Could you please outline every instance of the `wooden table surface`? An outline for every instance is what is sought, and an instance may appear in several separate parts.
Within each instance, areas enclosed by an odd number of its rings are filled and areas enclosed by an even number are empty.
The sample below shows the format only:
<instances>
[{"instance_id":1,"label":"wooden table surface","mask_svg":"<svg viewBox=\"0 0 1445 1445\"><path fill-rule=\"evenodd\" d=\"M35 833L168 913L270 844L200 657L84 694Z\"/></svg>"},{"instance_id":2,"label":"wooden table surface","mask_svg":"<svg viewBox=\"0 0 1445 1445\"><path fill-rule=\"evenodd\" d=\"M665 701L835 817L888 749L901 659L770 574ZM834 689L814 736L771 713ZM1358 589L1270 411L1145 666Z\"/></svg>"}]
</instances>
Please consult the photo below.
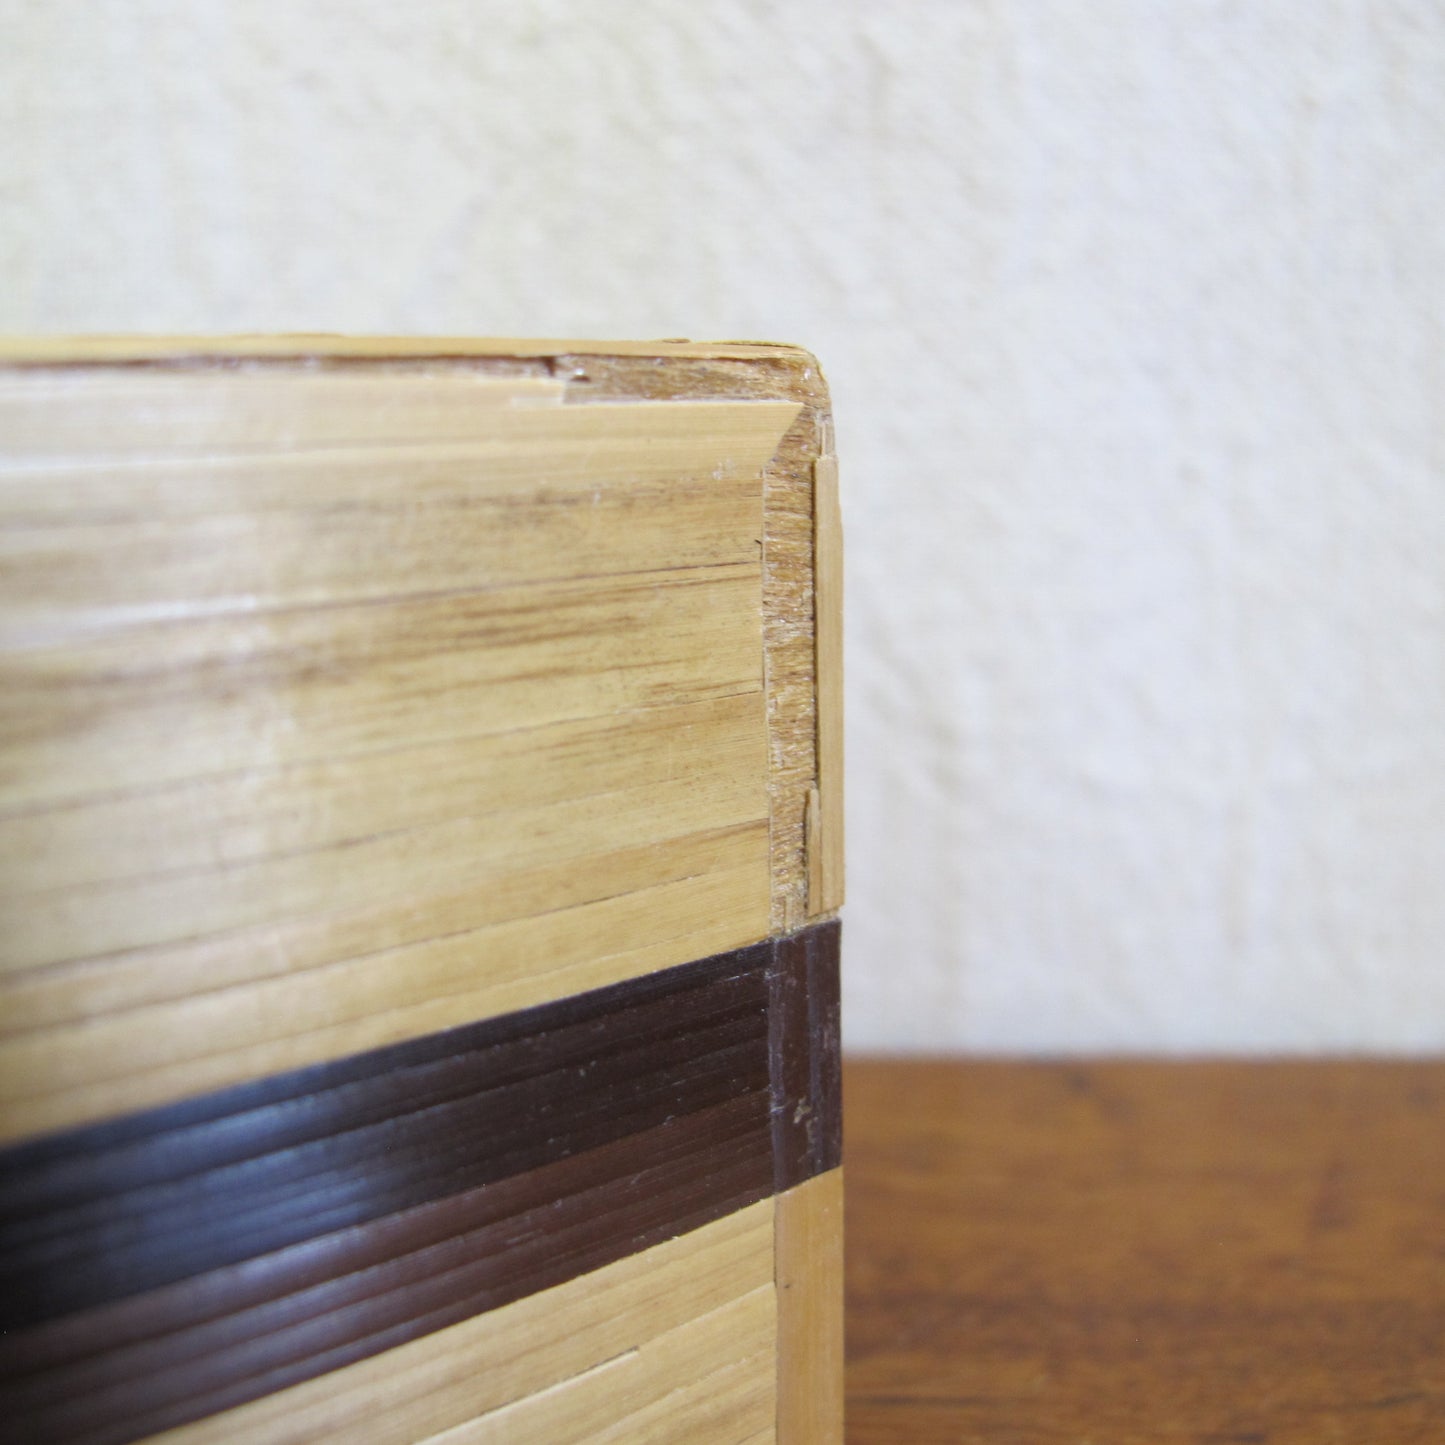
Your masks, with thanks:
<instances>
[{"instance_id":1,"label":"wooden table surface","mask_svg":"<svg viewBox=\"0 0 1445 1445\"><path fill-rule=\"evenodd\" d=\"M998 1445L1352 1445L1445 1445L1445 1064L1360 1062L1258 1063L1003 1063L854 1061L845 1070L848 1265L848 1441Z\"/></svg>"}]
</instances>

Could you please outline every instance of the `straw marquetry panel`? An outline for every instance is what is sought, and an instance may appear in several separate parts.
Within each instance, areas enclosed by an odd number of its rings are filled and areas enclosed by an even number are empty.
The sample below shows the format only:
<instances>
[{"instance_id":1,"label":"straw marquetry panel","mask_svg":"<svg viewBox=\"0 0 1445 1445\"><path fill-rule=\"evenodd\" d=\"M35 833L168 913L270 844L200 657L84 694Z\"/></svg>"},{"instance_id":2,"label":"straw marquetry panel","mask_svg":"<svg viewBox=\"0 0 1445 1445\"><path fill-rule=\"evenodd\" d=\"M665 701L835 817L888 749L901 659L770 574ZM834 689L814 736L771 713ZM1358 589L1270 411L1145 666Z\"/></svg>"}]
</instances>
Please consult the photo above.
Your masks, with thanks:
<instances>
[{"instance_id":1,"label":"straw marquetry panel","mask_svg":"<svg viewBox=\"0 0 1445 1445\"><path fill-rule=\"evenodd\" d=\"M283 1392L593 1271L772 1196L791 1206L808 1180L837 1173L840 1156L836 1035L838 924L832 924L375 1050L0 1150L0 1413L26 1438L122 1445ZM779 1347L799 1374L824 1339L808 1321L828 1320L827 1294L810 1305L811 1252L787 1211L778 1215ZM723 1351L686 1410L703 1421L737 1390L755 1397L738 1357ZM612 1387L598 1377L567 1405L591 1419Z\"/></svg>"},{"instance_id":2,"label":"straw marquetry panel","mask_svg":"<svg viewBox=\"0 0 1445 1445\"><path fill-rule=\"evenodd\" d=\"M93 1445L318 1440L466 1445L515 1440L817 1445L839 1438L841 724L841 533L827 392L813 358L791 346L245 337L0 341L0 1416L20 1438Z\"/></svg>"},{"instance_id":3,"label":"straw marquetry panel","mask_svg":"<svg viewBox=\"0 0 1445 1445\"><path fill-rule=\"evenodd\" d=\"M156 1437L168 1445L294 1445L325 1439L380 1445L435 1439L461 1441L578 1440L735 1442L755 1432L771 1440L775 1405L776 1302L773 1287L773 1203L770 1198L628 1259L290 1389ZM689 1429L680 1431L672 1416L674 1403L692 1413ZM691 1399L672 1401L673 1392L691 1386Z\"/></svg>"},{"instance_id":4,"label":"straw marquetry panel","mask_svg":"<svg viewBox=\"0 0 1445 1445\"><path fill-rule=\"evenodd\" d=\"M19 370L0 381L0 878L0 1115L7 1138L60 1127L526 1005L765 937L770 925L768 742L762 626L763 469L799 409L787 400L567 404L550 378L269 367L256 371Z\"/></svg>"},{"instance_id":5,"label":"straw marquetry panel","mask_svg":"<svg viewBox=\"0 0 1445 1445\"><path fill-rule=\"evenodd\" d=\"M778 1301L778 1428L780 1439L817 1445L843 1445L844 1314L843 1309L843 1169L835 1166L775 1196L776 1281Z\"/></svg>"}]
</instances>

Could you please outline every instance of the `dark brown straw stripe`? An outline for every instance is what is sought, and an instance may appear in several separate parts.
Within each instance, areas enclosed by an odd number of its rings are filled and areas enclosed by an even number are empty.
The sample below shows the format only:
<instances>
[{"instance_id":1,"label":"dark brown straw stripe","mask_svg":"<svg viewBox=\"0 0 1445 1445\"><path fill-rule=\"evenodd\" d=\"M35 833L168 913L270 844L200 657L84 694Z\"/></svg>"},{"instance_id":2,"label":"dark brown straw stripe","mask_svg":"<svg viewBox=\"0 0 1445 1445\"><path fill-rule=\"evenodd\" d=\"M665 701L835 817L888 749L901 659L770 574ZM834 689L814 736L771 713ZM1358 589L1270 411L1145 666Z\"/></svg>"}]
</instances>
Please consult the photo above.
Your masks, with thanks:
<instances>
[{"instance_id":1,"label":"dark brown straw stripe","mask_svg":"<svg viewBox=\"0 0 1445 1445\"><path fill-rule=\"evenodd\" d=\"M825 926L509 1016L13 1148L0 1155L0 1403L16 1439L122 1443L236 1406L543 1289L707 1222L838 1163L837 924Z\"/></svg>"},{"instance_id":2,"label":"dark brown straw stripe","mask_svg":"<svg viewBox=\"0 0 1445 1445\"><path fill-rule=\"evenodd\" d=\"M774 1102L773 1135L776 1191L784 1190L841 1164L842 1144L839 962L841 927L835 920L774 942L775 957L770 976L769 1031Z\"/></svg>"}]
</instances>

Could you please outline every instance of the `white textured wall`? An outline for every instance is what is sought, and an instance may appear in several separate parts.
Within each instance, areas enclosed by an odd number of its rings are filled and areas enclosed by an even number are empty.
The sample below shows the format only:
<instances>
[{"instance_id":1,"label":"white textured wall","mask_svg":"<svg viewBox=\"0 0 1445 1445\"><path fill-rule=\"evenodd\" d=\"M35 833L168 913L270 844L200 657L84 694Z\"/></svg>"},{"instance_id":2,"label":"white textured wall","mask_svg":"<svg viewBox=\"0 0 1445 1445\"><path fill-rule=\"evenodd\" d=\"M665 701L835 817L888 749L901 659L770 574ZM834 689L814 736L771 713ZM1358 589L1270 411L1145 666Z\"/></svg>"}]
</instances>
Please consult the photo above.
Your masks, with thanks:
<instances>
[{"instance_id":1,"label":"white textured wall","mask_svg":"<svg viewBox=\"0 0 1445 1445\"><path fill-rule=\"evenodd\" d=\"M629 0L0 0L0 327L11 330L306 329L784 338L816 348L834 384L850 534L850 1041L855 1045L1067 1048L1445 1047L1445 9L1435 0L901 0L879 3Z\"/></svg>"}]
</instances>

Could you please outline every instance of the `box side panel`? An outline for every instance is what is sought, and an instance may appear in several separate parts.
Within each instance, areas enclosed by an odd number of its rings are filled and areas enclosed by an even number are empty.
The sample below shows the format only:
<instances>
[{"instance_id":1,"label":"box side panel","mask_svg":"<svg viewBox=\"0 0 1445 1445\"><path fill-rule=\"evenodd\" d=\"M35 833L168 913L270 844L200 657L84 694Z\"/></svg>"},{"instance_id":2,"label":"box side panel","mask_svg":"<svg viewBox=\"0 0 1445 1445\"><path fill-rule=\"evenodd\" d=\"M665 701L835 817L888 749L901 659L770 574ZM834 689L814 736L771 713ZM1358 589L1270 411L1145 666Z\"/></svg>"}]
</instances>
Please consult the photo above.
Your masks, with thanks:
<instances>
[{"instance_id":1,"label":"box side panel","mask_svg":"<svg viewBox=\"0 0 1445 1445\"><path fill-rule=\"evenodd\" d=\"M564 406L509 378L278 371L22 373L0 385L0 405L13 408L0 480L0 893L8 920L0 950L0 1129L12 1139L357 1051L675 964L766 936L770 925L768 752L761 609L762 472L798 409L785 401Z\"/></svg>"}]
</instances>

